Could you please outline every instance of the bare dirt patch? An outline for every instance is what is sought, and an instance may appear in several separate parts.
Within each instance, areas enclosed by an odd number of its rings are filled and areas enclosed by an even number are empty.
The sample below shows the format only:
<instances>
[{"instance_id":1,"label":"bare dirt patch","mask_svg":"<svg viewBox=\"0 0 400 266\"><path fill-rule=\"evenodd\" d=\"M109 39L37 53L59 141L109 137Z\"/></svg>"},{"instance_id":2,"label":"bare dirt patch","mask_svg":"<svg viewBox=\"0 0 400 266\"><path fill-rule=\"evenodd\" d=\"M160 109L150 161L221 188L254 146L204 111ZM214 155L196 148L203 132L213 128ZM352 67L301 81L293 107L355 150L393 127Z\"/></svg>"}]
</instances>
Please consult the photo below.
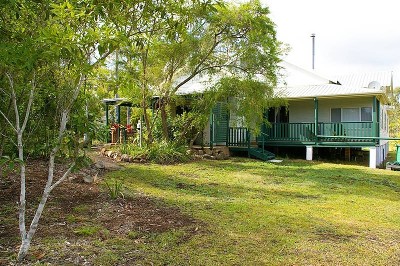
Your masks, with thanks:
<instances>
[{"instance_id":1,"label":"bare dirt patch","mask_svg":"<svg viewBox=\"0 0 400 266\"><path fill-rule=\"evenodd\" d=\"M85 243L90 246L93 241L101 241L113 239L135 239L147 234L159 234L173 230L183 230L185 240L198 232L198 221L189 216L184 214L177 208L171 207L160 201L141 195L130 198L111 200L107 192L101 185L99 181L90 184L83 182L83 176L87 174L90 169L85 170L74 174L74 179L66 181L52 192L40 222L29 257L24 264L32 264L38 260L42 262L56 265L65 263L75 265L92 265L96 264L93 259L96 255L90 256L85 260L77 259L77 249L65 247L60 251L50 250L52 241L63 241L67 247L73 243ZM19 244L18 217L19 180L16 173L0 179L0 265L13 265L16 252ZM47 162L38 160L27 163L27 201L31 203L27 207L28 222L33 215L47 178ZM67 166L58 163L56 177L61 176ZM95 252L89 248L86 253Z\"/></svg>"}]
</instances>

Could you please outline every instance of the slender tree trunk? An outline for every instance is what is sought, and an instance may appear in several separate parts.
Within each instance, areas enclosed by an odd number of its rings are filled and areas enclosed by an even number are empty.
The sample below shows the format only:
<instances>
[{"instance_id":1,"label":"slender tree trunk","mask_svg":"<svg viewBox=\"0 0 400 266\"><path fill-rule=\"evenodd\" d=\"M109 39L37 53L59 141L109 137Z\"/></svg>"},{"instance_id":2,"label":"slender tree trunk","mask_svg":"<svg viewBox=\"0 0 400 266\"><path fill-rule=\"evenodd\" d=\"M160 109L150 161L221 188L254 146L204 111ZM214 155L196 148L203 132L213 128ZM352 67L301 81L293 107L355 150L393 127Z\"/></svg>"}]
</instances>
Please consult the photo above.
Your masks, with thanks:
<instances>
[{"instance_id":1,"label":"slender tree trunk","mask_svg":"<svg viewBox=\"0 0 400 266\"><path fill-rule=\"evenodd\" d=\"M166 109L166 101L163 99L162 98L160 104L161 116L162 126L163 134L163 138L168 141L169 140L168 123L167 119L168 117Z\"/></svg>"},{"instance_id":2,"label":"slender tree trunk","mask_svg":"<svg viewBox=\"0 0 400 266\"><path fill-rule=\"evenodd\" d=\"M153 142L152 128L151 127L149 117L147 113L147 104L145 95L143 96L142 105L144 119L144 123L145 121L148 136L147 143L150 144ZM141 125L141 130L143 133L143 125Z\"/></svg>"},{"instance_id":3,"label":"slender tree trunk","mask_svg":"<svg viewBox=\"0 0 400 266\"><path fill-rule=\"evenodd\" d=\"M142 107L143 111L144 121L146 125L147 133L148 135L147 144L152 144L153 140L152 130L149 117L147 113L147 99L148 93L147 72L147 62L148 52L148 48L147 46L142 55L142 61L141 59L143 69L143 73L142 96ZM141 132L143 132L143 125L141 125Z\"/></svg>"},{"instance_id":4,"label":"slender tree trunk","mask_svg":"<svg viewBox=\"0 0 400 266\"><path fill-rule=\"evenodd\" d=\"M23 153L22 138L22 132L18 132L17 135L18 135L17 140L18 138L18 157L21 162L20 169L20 196L19 217L19 228L22 241L26 236L26 225L25 221L26 205L26 170Z\"/></svg>"},{"instance_id":5,"label":"slender tree trunk","mask_svg":"<svg viewBox=\"0 0 400 266\"><path fill-rule=\"evenodd\" d=\"M197 132L194 137L190 140L189 144L189 148L192 148L195 141L200 134L200 132Z\"/></svg>"},{"instance_id":6,"label":"slender tree trunk","mask_svg":"<svg viewBox=\"0 0 400 266\"><path fill-rule=\"evenodd\" d=\"M55 163L54 165L55 157L60 147L60 145L65 131L69 116L69 114L73 104L78 96L81 85L84 77L81 75L72 95L70 104L66 106L62 113L61 117L57 143L53 148L50 154L49 160L48 177L41 199L31 223L28 232L26 232L26 223L25 219L26 209L26 189L25 185L26 181L25 172L25 164L24 160L22 136L28 120L33 98L33 88L32 88L27 110L26 111L25 118L22 127L20 127L20 123L18 109L14 90L13 93L13 102L16 118L16 127L18 143L19 158L21 161L21 187L20 200L19 223L21 238L21 244L17 258L20 263L26 256L30 247L32 239L35 234L38 227L39 221L43 212L45 205L52 190L67 178L75 165L73 162L70 167L58 181L53 184Z\"/></svg>"}]
</instances>

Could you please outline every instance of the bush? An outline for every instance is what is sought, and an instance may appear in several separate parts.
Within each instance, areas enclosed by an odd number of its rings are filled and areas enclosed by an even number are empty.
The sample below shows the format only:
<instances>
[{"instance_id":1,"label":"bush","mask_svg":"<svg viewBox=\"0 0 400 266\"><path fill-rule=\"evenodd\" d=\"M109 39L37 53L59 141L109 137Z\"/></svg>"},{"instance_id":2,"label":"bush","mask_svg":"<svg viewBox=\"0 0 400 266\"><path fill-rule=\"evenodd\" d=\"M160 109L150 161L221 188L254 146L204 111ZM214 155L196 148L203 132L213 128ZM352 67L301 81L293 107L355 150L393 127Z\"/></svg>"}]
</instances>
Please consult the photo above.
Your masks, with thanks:
<instances>
[{"instance_id":1,"label":"bush","mask_svg":"<svg viewBox=\"0 0 400 266\"><path fill-rule=\"evenodd\" d=\"M187 148L186 147L173 142L161 141L151 145L148 151L148 159L153 162L161 164L169 164L189 161L192 157L186 153Z\"/></svg>"},{"instance_id":2,"label":"bush","mask_svg":"<svg viewBox=\"0 0 400 266\"><path fill-rule=\"evenodd\" d=\"M133 157L139 157L152 162L160 164L171 164L175 163L186 162L192 159L191 155L186 153L187 147L179 144L175 142L159 141L161 142L156 142L149 146L141 148L134 144L126 144L122 145L117 149L123 154L127 154Z\"/></svg>"}]
</instances>

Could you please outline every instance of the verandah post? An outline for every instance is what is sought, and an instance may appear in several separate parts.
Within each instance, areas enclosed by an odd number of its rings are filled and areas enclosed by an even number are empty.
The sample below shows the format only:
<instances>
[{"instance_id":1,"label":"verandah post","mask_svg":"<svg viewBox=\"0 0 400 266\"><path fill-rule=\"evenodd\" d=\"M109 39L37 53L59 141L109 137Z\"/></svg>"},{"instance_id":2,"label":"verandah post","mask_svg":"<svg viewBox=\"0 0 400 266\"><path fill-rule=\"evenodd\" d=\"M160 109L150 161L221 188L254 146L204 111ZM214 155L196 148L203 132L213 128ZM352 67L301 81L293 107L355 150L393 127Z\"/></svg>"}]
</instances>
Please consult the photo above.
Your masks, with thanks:
<instances>
[{"instance_id":1,"label":"verandah post","mask_svg":"<svg viewBox=\"0 0 400 266\"><path fill-rule=\"evenodd\" d=\"M314 124L315 122L314 128L315 141L316 145L318 141L318 136L317 138L318 132L318 99L316 96L314 99Z\"/></svg>"},{"instance_id":2,"label":"verandah post","mask_svg":"<svg viewBox=\"0 0 400 266\"><path fill-rule=\"evenodd\" d=\"M251 138L249 129L247 129L246 133L247 137L246 135L247 140L248 150L248 157L250 157L250 138Z\"/></svg>"},{"instance_id":3,"label":"verandah post","mask_svg":"<svg viewBox=\"0 0 400 266\"><path fill-rule=\"evenodd\" d=\"M213 149L214 136L213 127L214 123L213 118L214 117L213 112L211 112L210 117L210 148Z\"/></svg>"},{"instance_id":4,"label":"verandah post","mask_svg":"<svg viewBox=\"0 0 400 266\"><path fill-rule=\"evenodd\" d=\"M378 126L377 128L378 115L379 115L377 111L377 100L375 95L373 98L372 116L372 137L376 137L378 136L377 131L379 128ZM374 142L377 140L373 139Z\"/></svg>"},{"instance_id":5,"label":"verandah post","mask_svg":"<svg viewBox=\"0 0 400 266\"><path fill-rule=\"evenodd\" d=\"M109 120L109 107L107 103L105 105L105 112L106 126L108 130L107 138L107 142L109 143L111 138L110 135Z\"/></svg>"},{"instance_id":6,"label":"verandah post","mask_svg":"<svg viewBox=\"0 0 400 266\"><path fill-rule=\"evenodd\" d=\"M227 111L227 133L226 142L226 146L229 146L230 134L230 113L228 109Z\"/></svg>"}]
</instances>

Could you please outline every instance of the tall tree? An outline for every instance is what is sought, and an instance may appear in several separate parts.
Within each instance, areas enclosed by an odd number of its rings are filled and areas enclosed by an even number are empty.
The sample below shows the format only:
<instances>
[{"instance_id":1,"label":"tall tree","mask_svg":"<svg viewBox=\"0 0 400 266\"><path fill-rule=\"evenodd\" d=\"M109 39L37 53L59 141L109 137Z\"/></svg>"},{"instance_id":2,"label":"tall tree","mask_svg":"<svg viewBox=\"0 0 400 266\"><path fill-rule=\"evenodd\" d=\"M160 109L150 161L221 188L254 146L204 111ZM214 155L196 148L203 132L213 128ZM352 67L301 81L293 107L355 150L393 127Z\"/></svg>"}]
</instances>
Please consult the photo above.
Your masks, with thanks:
<instances>
[{"instance_id":1,"label":"tall tree","mask_svg":"<svg viewBox=\"0 0 400 266\"><path fill-rule=\"evenodd\" d=\"M158 96L158 105L161 116L163 135L165 139L169 139L168 126L169 114L167 110L172 100L180 88L195 78L206 77L216 83L214 89L226 97L237 97L236 105L230 105L241 115L246 116L247 126L255 130L263 121L263 109L282 102L277 100L273 92L277 79L279 57L282 53L281 44L277 39L274 24L269 18L269 10L261 5L259 1L251 1L240 5L228 3L222 1L204 0L202 1L175 1L162 10L164 20L154 19L150 25L149 34L140 43L141 53L131 54L130 60L136 68L138 81L144 96L142 103L145 107L145 98L152 95ZM260 108L256 112L250 107L255 105ZM151 126L147 121L147 127L151 136ZM235 85L236 89L231 86Z\"/></svg>"},{"instance_id":2,"label":"tall tree","mask_svg":"<svg viewBox=\"0 0 400 266\"><path fill-rule=\"evenodd\" d=\"M19 227L21 239L21 244L17 260L21 261L26 255L36 231L47 200L52 190L65 180L75 166L75 162L71 163L67 171L58 180L54 181L54 162L66 133L72 109L81 91L85 78L117 48L123 37L119 34L122 26L129 36L142 34L138 25L146 24L141 19L151 15L141 16L145 9L146 1L129 1L125 7L129 10L137 10L136 17L128 23L122 19L123 25L120 24L121 2L108 0L100 1L45 1L38 1L17 0L9 2L2 2L0 6L1 19L0 30L3 37L0 42L0 61L1 81L4 86L2 93L9 99L8 104L13 111L8 112L5 108L0 108L1 119L7 124L10 132L14 134L15 138L11 135L6 136L15 144L20 164L20 176ZM26 169L25 142L24 137L32 112L35 108L35 98L39 102L50 95L54 95L49 100L56 103L53 115L56 118L58 129L50 142L49 165L47 181L32 221L28 227L26 223ZM40 113L41 108L34 110ZM55 88L50 92L49 87Z\"/></svg>"}]
</instances>

